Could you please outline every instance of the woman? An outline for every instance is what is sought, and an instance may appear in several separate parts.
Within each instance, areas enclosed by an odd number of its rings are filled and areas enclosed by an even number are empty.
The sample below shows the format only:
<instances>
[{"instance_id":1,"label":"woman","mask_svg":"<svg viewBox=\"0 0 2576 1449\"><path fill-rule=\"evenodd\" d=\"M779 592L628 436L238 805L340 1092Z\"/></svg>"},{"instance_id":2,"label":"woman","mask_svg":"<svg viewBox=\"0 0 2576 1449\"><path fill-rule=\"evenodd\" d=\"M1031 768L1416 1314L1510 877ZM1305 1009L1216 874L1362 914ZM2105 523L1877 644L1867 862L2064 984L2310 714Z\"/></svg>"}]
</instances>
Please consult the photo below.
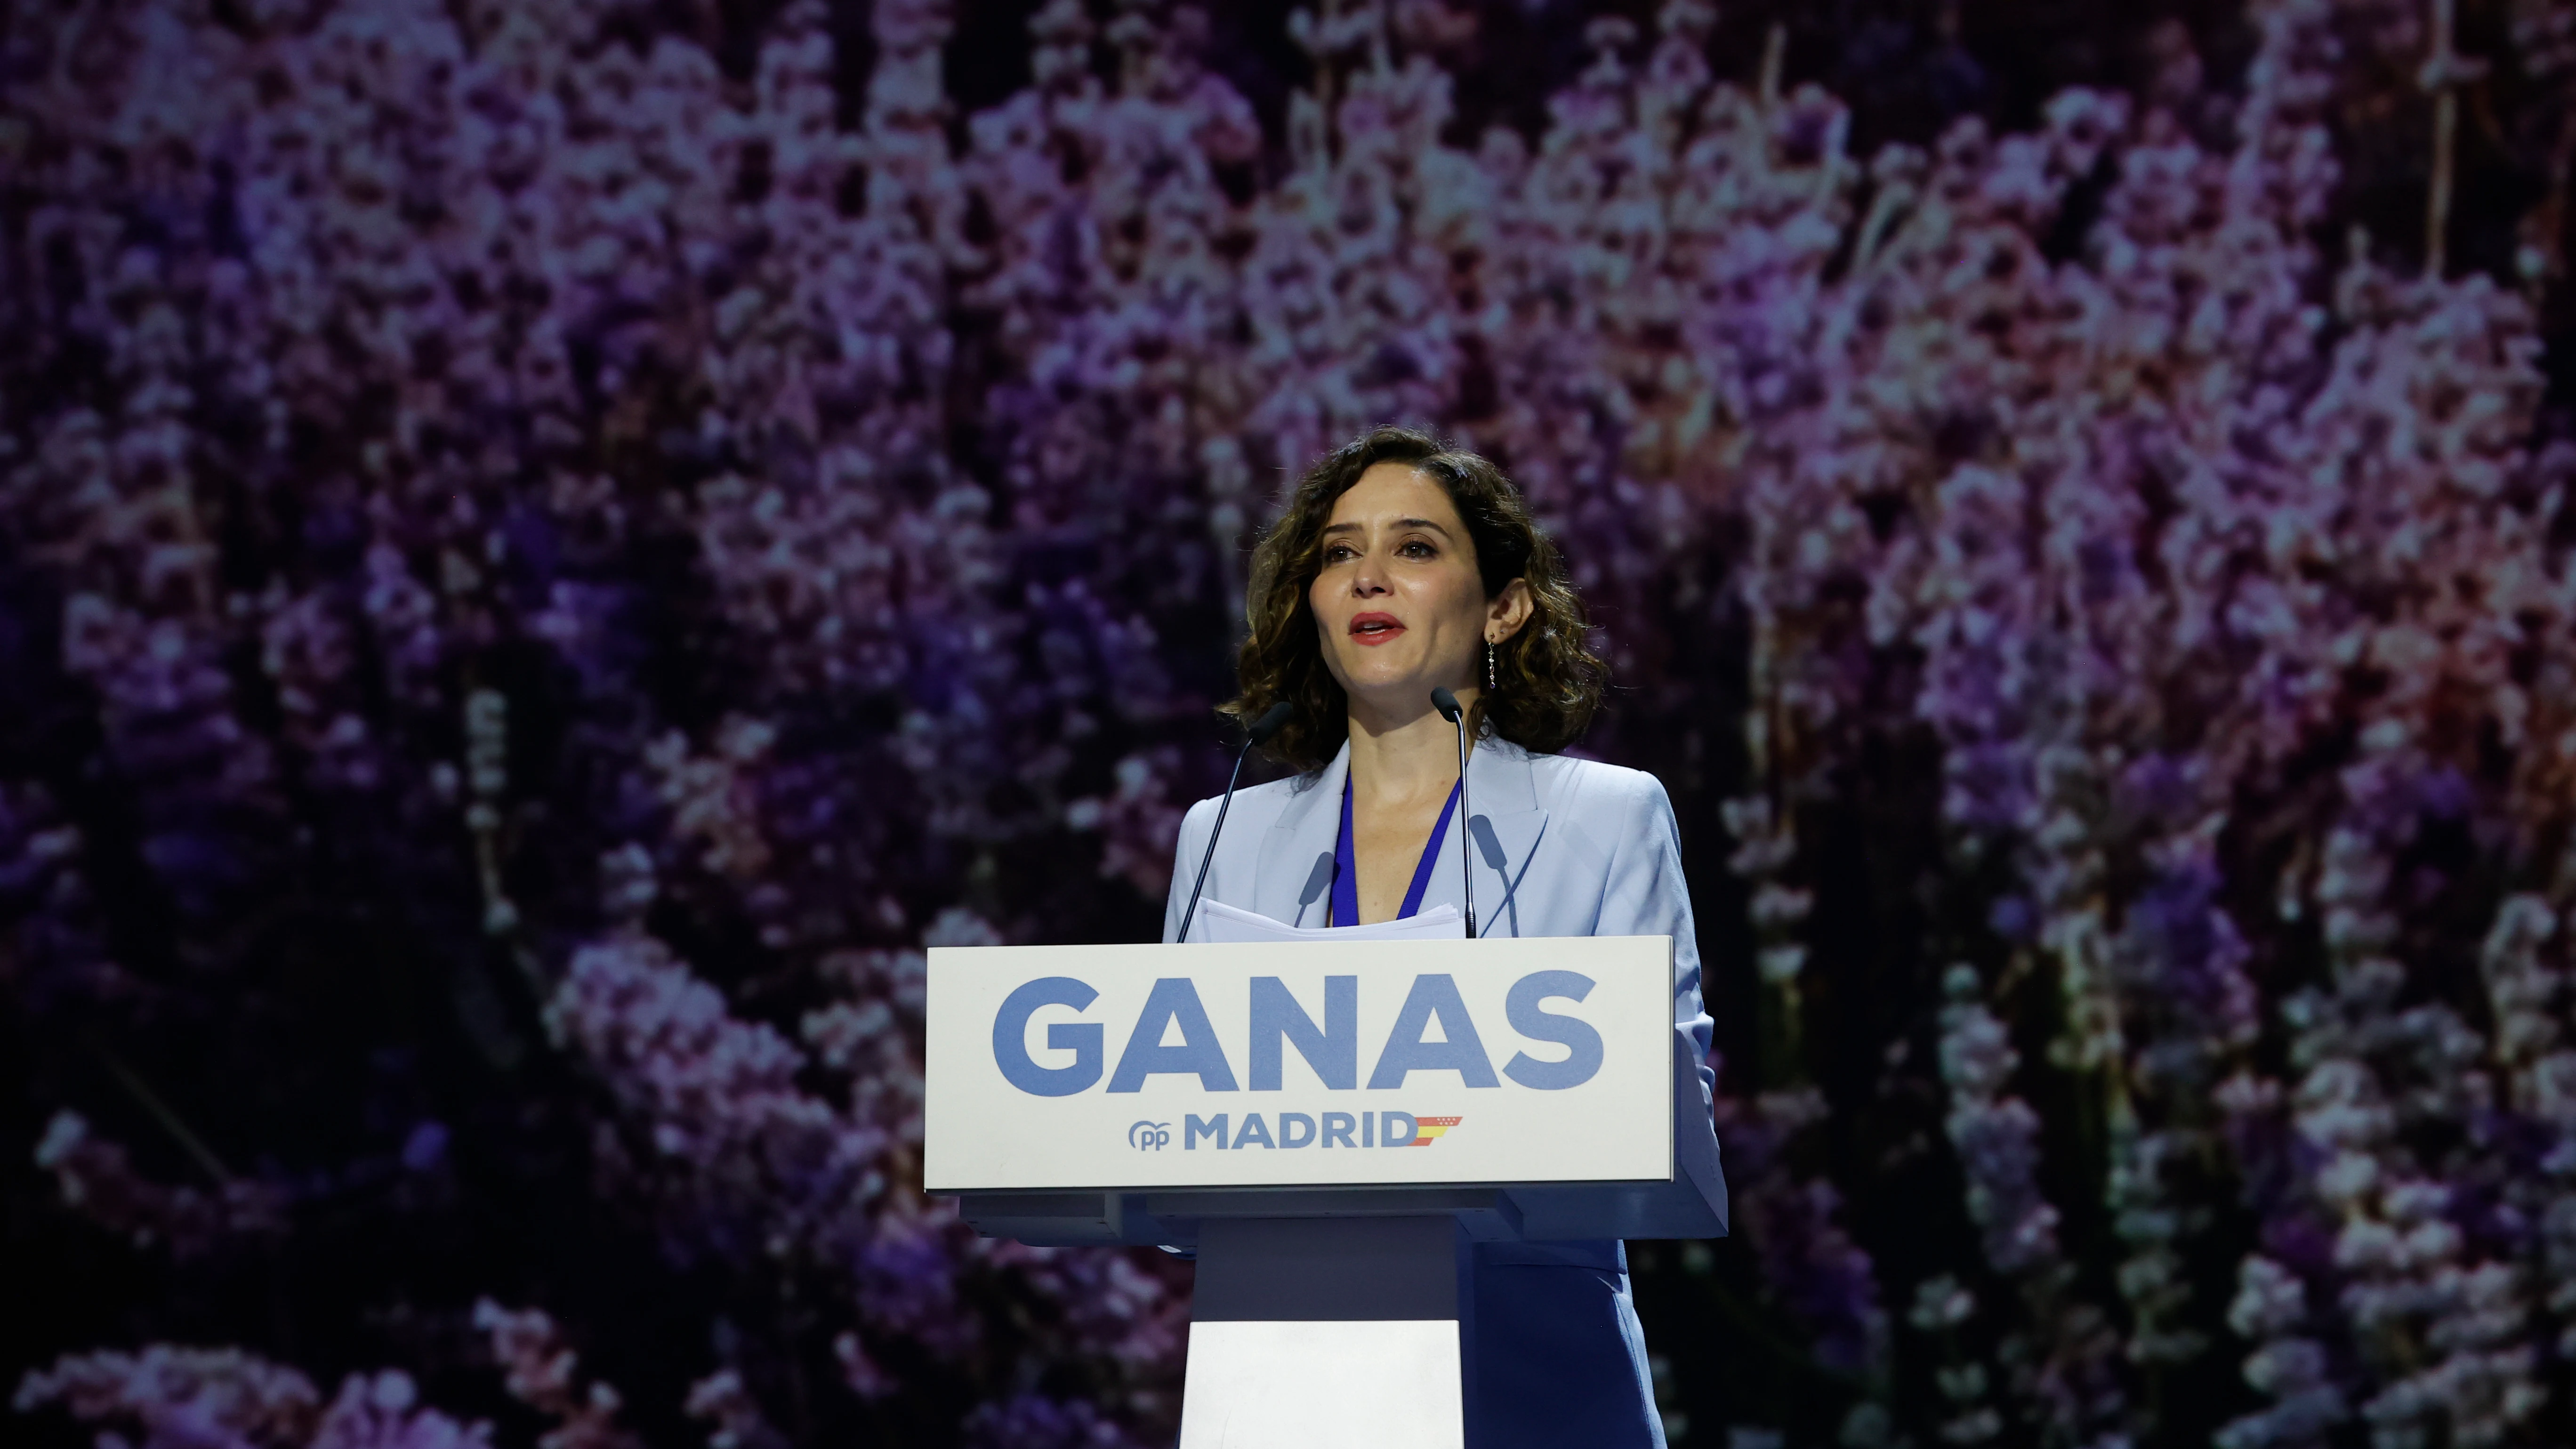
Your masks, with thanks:
<instances>
[{"instance_id":1,"label":"woman","mask_svg":"<svg viewBox=\"0 0 2576 1449\"><path fill-rule=\"evenodd\" d=\"M1401 918L1445 902L1462 908L1460 851L1470 849L1482 936L1670 935L1676 943L1675 1013L1705 1051L1710 1035L1676 823L1663 787L1644 773L1554 754L1578 735L1599 703L1607 668L1584 647L1584 618L1558 555L1512 485L1489 462L1406 429L1380 428L1331 454L1306 475L1256 553L1234 715L1248 721L1285 699L1294 711L1266 751L1303 774L1239 792L1205 883L1206 896L1300 926L1346 926ZM1509 1445L1663 1445L1621 1243L1602 1243L1480 1244L1476 1251L1472 1431L1477 1449ZM1173 941L1218 808L1213 798L1193 806L1182 827L1164 936ZM1429 702L1444 685L1466 706L1476 742L1469 764L1473 821L1458 822L1456 730Z\"/></svg>"}]
</instances>

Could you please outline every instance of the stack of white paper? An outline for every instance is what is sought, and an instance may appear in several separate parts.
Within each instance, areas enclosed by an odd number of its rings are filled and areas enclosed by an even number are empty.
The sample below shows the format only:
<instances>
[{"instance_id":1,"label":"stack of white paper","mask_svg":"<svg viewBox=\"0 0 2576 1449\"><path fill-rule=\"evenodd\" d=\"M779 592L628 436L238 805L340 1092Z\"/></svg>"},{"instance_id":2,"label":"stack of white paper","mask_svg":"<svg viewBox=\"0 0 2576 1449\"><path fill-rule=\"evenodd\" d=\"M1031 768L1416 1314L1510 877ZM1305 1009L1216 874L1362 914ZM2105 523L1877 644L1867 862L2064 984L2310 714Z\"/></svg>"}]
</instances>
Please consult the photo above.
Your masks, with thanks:
<instances>
[{"instance_id":1,"label":"stack of white paper","mask_svg":"<svg viewBox=\"0 0 2576 1449\"><path fill-rule=\"evenodd\" d=\"M1273 941L1438 939L1457 939L1464 935L1464 918L1454 905L1443 903L1409 918L1343 927L1307 928L1292 926L1263 915L1211 900L1202 902L1190 939L1201 942L1226 943Z\"/></svg>"}]
</instances>

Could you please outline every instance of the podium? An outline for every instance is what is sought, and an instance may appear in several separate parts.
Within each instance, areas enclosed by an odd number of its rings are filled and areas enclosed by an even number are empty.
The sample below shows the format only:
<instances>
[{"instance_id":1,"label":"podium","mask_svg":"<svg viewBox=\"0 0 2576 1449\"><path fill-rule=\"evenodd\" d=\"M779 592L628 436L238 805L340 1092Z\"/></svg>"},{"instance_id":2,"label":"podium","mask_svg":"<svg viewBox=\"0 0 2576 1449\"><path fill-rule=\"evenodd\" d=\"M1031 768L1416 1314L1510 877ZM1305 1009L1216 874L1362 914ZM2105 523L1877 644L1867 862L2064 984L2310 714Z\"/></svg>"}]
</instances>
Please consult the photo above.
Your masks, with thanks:
<instances>
[{"instance_id":1,"label":"podium","mask_svg":"<svg viewBox=\"0 0 2576 1449\"><path fill-rule=\"evenodd\" d=\"M1693 1044L1672 1022L1672 939L1627 937L931 949L927 978L924 1181L981 1234L1045 1246L1155 1244L1196 1252L1197 1271L1180 1443L1183 1449L1463 1449L1473 1408L1474 1244L1723 1236L1727 1198Z\"/></svg>"}]
</instances>

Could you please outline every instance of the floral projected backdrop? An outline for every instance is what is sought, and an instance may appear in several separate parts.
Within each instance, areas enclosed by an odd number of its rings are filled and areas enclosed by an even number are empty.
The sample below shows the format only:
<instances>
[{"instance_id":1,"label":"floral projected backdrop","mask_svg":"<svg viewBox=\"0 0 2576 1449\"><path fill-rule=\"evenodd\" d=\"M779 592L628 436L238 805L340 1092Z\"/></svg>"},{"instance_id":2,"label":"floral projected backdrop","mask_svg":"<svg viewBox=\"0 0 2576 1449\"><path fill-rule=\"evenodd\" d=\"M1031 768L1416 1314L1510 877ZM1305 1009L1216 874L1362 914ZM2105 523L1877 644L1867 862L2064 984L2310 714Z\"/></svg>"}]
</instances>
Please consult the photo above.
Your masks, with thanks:
<instances>
[{"instance_id":1,"label":"floral projected backdrop","mask_svg":"<svg viewBox=\"0 0 2576 1449\"><path fill-rule=\"evenodd\" d=\"M1676 797L1713 981L1735 1238L1635 1251L1660 1400L1676 1442L1769 1446L2472 1446L2576 1442L2576 441L2563 225L2576 146L2576 13L2535 0L2056 3L1166 5L1163 0L20 0L0 21L0 1113L9 1438L169 1449L877 1443L1055 1449L1171 1442L1191 1270L1163 1256L981 1242L918 1190L922 947L1150 937L1181 809L1217 786L1246 548L1287 474L1370 423L1430 424L1503 461L1568 548L1622 686L1587 751L1659 772Z\"/></svg>"}]
</instances>

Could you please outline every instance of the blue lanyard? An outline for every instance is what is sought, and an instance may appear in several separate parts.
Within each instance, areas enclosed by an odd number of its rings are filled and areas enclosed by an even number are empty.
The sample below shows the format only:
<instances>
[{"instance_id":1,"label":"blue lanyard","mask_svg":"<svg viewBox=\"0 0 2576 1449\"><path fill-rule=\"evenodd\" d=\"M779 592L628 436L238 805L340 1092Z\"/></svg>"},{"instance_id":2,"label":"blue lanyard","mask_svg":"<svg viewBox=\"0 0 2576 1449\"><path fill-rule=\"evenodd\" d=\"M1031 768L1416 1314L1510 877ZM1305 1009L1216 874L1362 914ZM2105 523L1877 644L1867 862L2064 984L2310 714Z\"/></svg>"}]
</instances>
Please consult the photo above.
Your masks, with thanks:
<instances>
[{"instance_id":1,"label":"blue lanyard","mask_svg":"<svg viewBox=\"0 0 2576 1449\"><path fill-rule=\"evenodd\" d=\"M1337 927L1360 924L1353 842L1353 797L1346 775L1339 835L1335 851L1335 872L1331 898L1331 924ZM1449 822L1459 803L1460 785L1454 785L1421 855L1397 919L1409 918L1417 914L1439 856Z\"/></svg>"}]
</instances>

